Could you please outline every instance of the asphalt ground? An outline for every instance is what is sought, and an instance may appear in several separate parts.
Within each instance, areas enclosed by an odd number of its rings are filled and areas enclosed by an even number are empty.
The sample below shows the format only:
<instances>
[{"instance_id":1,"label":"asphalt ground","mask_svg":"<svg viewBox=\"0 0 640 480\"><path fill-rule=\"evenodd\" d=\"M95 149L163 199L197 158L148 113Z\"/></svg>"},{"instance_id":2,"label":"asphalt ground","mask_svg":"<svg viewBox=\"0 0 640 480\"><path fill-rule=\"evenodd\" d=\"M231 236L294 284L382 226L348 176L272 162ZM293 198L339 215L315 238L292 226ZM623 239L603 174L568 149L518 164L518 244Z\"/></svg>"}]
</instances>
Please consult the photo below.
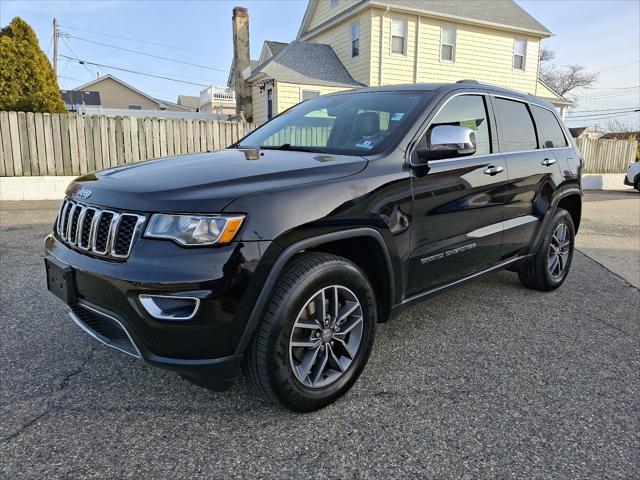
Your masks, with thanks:
<instances>
[{"instance_id":1,"label":"asphalt ground","mask_svg":"<svg viewBox=\"0 0 640 480\"><path fill-rule=\"evenodd\" d=\"M159 370L99 344L68 319L65 306L46 291L42 243L56 214L57 202L22 202L0 206L0 479L146 478L163 479L202 478L640 478L640 291L622 277L581 253L575 255L571 273L562 288L549 294L523 289L514 273L502 272L436 296L379 328L373 353L365 372L349 393L331 407L308 415L293 414L266 403L241 380L229 392L213 393L190 384L174 374Z\"/></svg>"}]
</instances>

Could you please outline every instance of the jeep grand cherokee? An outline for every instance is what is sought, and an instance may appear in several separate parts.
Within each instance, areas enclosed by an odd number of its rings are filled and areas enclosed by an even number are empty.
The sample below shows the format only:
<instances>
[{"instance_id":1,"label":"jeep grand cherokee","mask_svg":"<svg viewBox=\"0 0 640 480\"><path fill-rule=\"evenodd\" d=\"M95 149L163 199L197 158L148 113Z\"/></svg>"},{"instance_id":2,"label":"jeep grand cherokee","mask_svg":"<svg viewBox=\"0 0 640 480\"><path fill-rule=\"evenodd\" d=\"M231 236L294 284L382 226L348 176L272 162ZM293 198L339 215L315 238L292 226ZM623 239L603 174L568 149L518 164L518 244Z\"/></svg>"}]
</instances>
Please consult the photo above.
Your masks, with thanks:
<instances>
[{"instance_id":1,"label":"jeep grand cherokee","mask_svg":"<svg viewBox=\"0 0 640 480\"><path fill-rule=\"evenodd\" d=\"M344 394L360 375L371 352L377 324L437 292L502 268L516 271L525 287L546 291L560 287L569 272L581 211L581 158L553 107L541 99L511 91L467 81L454 84L427 84L363 89L310 99L281 114L224 151L166 158L118 167L80 177L70 185L51 234L45 239L48 288L70 306L70 317L89 334L108 345L212 389L223 389L243 370L263 396L298 412L319 409Z\"/></svg>"}]
</instances>

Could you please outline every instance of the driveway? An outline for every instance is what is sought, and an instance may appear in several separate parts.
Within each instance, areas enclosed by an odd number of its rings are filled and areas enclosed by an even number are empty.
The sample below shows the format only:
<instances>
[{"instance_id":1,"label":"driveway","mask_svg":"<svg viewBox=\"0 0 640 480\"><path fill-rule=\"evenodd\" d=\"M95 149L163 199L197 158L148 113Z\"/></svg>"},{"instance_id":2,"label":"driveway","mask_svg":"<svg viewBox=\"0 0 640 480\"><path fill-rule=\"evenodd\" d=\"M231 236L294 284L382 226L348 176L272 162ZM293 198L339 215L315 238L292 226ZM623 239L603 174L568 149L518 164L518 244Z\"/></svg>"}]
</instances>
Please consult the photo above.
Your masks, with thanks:
<instances>
[{"instance_id":1,"label":"driveway","mask_svg":"<svg viewBox=\"0 0 640 480\"><path fill-rule=\"evenodd\" d=\"M586 194L584 232L599 241L582 247L598 261L577 252L568 282L554 293L541 293L522 288L514 273L502 272L432 298L380 328L370 363L352 390L334 405L313 414L295 415L266 404L242 380L229 392L213 393L98 344L68 319L65 307L46 292L42 261L42 241L55 217L57 202L28 202L0 205L0 357L0 478L118 478L436 478L638 478L640 474L640 321L640 293L622 271L611 273L622 251L634 257L634 243L626 243L617 218L605 212L620 199Z\"/></svg>"}]
</instances>

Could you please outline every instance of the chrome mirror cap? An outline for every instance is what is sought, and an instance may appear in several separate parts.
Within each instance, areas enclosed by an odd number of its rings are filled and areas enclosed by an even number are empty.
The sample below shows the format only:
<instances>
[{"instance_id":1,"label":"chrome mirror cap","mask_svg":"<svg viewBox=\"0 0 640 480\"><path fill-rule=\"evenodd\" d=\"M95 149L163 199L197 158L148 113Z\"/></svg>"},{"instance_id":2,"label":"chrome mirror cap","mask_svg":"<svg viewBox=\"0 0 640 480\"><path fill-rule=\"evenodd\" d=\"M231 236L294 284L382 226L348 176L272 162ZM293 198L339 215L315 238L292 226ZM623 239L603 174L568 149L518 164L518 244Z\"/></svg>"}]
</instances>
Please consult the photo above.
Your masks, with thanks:
<instances>
[{"instance_id":1,"label":"chrome mirror cap","mask_svg":"<svg viewBox=\"0 0 640 480\"><path fill-rule=\"evenodd\" d=\"M416 148L415 153L419 162L423 162L431 160L452 158L473 155L476 151L476 140L474 131L470 128L456 125L440 125L434 127L427 132L427 146Z\"/></svg>"}]
</instances>

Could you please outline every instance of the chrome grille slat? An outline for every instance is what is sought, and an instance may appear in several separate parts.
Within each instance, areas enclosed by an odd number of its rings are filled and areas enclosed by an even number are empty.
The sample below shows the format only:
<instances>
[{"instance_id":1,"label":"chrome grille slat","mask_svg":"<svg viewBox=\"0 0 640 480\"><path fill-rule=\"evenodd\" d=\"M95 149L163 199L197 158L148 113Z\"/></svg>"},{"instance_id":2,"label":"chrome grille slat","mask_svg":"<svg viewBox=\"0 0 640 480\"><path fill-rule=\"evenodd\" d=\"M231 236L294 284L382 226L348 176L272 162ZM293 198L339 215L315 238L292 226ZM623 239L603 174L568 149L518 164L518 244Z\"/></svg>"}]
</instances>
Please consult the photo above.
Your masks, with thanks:
<instances>
[{"instance_id":1,"label":"chrome grille slat","mask_svg":"<svg viewBox=\"0 0 640 480\"><path fill-rule=\"evenodd\" d=\"M133 213L105 210L66 199L62 203L55 226L56 233L64 243L85 253L121 260L129 257L134 243L137 239L146 220L146 216ZM123 220L125 227L121 228Z\"/></svg>"}]
</instances>

